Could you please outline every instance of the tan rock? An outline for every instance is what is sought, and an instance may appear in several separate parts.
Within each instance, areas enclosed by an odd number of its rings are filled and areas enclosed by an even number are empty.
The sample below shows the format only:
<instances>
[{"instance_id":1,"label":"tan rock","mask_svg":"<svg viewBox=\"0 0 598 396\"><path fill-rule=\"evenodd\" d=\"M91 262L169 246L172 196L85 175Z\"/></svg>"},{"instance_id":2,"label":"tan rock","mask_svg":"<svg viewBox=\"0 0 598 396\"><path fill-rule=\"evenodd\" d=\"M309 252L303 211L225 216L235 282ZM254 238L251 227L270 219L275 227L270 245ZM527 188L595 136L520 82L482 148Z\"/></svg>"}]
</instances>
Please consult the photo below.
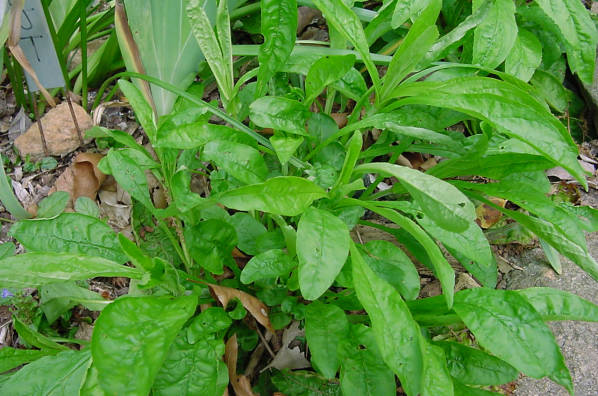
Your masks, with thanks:
<instances>
[{"instance_id":1,"label":"tan rock","mask_svg":"<svg viewBox=\"0 0 598 396\"><path fill-rule=\"evenodd\" d=\"M77 149L80 145L77 131L72 118L68 104L65 102L52 109L40 119L49 151L49 155L60 156L67 154ZM22 156L30 155L31 159L38 159L44 157L45 155L37 123L33 123L29 129L15 140L15 146ZM80 105L73 103L74 111L80 128L83 135L86 130L92 127L92 119Z\"/></svg>"}]
</instances>

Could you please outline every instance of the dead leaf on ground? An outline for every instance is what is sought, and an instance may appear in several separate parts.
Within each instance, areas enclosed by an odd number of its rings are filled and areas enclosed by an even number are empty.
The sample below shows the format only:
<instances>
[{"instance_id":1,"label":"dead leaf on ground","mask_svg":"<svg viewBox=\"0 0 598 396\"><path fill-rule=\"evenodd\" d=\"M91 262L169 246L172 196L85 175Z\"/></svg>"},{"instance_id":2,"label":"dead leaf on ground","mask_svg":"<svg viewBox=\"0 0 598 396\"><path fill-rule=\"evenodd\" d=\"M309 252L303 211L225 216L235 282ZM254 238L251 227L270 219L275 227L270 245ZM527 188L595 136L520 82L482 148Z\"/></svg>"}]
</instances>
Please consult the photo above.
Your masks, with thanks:
<instances>
[{"instance_id":1,"label":"dead leaf on ground","mask_svg":"<svg viewBox=\"0 0 598 396\"><path fill-rule=\"evenodd\" d=\"M561 167L556 167L547 170L545 174L549 177L553 177L565 181L574 181L575 179L568 171ZM581 159L583 160L578 160L579 163L585 171L591 173L592 177L596 172L596 165L594 165L595 161L591 160L592 161L587 161L583 159L585 156Z\"/></svg>"},{"instance_id":2,"label":"dead leaf on ground","mask_svg":"<svg viewBox=\"0 0 598 396\"><path fill-rule=\"evenodd\" d=\"M491 227L499 221L502 217L502 213L498 210L486 204L482 204L476 208L476 221L481 228L486 229ZM507 201L503 199L497 198L490 198L490 201L496 205L504 208Z\"/></svg>"},{"instance_id":3,"label":"dead leaf on ground","mask_svg":"<svg viewBox=\"0 0 598 396\"><path fill-rule=\"evenodd\" d=\"M306 359L305 354L301 351L299 346L290 347L290 344L299 336L303 337L306 334L304 330L299 329L299 321L294 321L289 327L285 329L282 339L282 346L270 364L263 369L263 371L269 368L275 368L279 370L288 369L302 369L311 367L310 362Z\"/></svg>"},{"instance_id":4,"label":"dead leaf on ground","mask_svg":"<svg viewBox=\"0 0 598 396\"><path fill-rule=\"evenodd\" d=\"M242 375L238 376L236 371L238 352L237 335L235 334L226 341L224 360L227 366L229 375L230 383L237 396L256 396L252 390L250 381L246 376Z\"/></svg>"},{"instance_id":5,"label":"dead leaf on ground","mask_svg":"<svg viewBox=\"0 0 598 396\"><path fill-rule=\"evenodd\" d=\"M332 113L331 116L335 121L339 129L340 129L344 128L347 124L348 120L347 113Z\"/></svg>"},{"instance_id":6,"label":"dead leaf on ground","mask_svg":"<svg viewBox=\"0 0 598 396\"><path fill-rule=\"evenodd\" d=\"M305 6L300 6L297 10L298 23L297 26L297 35L301 34L307 26L313 23L314 19L323 17L320 11L314 8Z\"/></svg>"},{"instance_id":7,"label":"dead leaf on ground","mask_svg":"<svg viewBox=\"0 0 598 396\"><path fill-rule=\"evenodd\" d=\"M248 310L257 321L271 332L274 333L274 329L273 329L269 319L267 306L265 304L255 297L239 290L213 284L208 284L211 290L219 302L226 308L230 300L237 298L241 301L242 305Z\"/></svg>"},{"instance_id":8,"label":"dead leaf on ground","mask_svg":"<svg viewBox=\"0 0 598 396\"><path fill-rule=\"evenodd\" d=\"M80 197L87 197L95 201L99 188L107 177L99 170L97 166L103 155L94 153L81 153L74 159L73 164L62 173L56 181L54 187L50 190L50 194L56 191L64 191L70 194L71 200L67 207L72 208L75 201Z\"/></svg>"},{"instance_id":9,"label":"dead leaf on ground","mask_svg":"<svg viewBox=\"0 0 598 396\"><path fill-rule=\"evenodd\" d=\"M41 122L44 135L48 148L48 155L61 156L69 153L77 149L80 145L78 134L69 108L67 103L63 103L52 109L41 118ZM19 152L23 156L30 155L32 159L38 159L45 156L44 150L41 139L37 122L33 123L25 133L16 138L14 143ZM92 119L82 107L73 102L73 109L77 119L80 130L83 132L92 127Z\"/></svg>"}]
</instances>

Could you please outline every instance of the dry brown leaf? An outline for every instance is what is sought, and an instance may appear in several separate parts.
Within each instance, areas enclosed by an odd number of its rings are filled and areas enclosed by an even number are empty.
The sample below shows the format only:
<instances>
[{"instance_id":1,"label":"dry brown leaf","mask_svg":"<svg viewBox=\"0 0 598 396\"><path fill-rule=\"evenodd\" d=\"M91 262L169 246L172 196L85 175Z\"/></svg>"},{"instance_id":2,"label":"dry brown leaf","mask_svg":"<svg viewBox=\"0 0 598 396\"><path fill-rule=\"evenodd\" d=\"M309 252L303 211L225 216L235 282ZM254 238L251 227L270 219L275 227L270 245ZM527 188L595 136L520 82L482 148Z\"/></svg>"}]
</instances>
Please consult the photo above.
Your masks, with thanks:
<instances>
[{"instance_id":1,"label":"dry brown leaf","mask_svg":"<svg viewBox=\"0 0 598 396\"><path fill-rule=\"evenodd\" d=\"M482 204L476 208L476 214L477 216L476 221L481 228L486 229L491 227L499 221L502 217L502 213L498 210L486 204ZM496 205L504 208L507 201L503 199L497 198L490 198L490 201Z\"/></svg>"},{"instance_id":2,"label":"dry brown leaf","mask_svg":"<svg viewBox=\"0 0 598 396\"><path fill-rule=\"evenodd\" d=\"M290 347L290 344L299 336L304 336L305 334L304 330L299 330L299 321L294 321L289 327L285 329L282 339L282 346L270 364L263 369L262 371L272 367L279 370L288 369L302 369L311 367L310 363L306 358L304 353L300 350L299 346Z\"/></svg>"},{"instance_id":3,"label":"dry brown leaf","mask_svg":"<svg viewBox=\"0 0 598 396\"><path fill-rule=\"evenodd\" d=\"M106 178L106 175L99 170L97 166L103 155L94 153L81 153L74 159L73 164L60 175L50 193L57 191L66 191L71 197L71 201L67 207L72 208L75 201L80 197L84 196L94 200L100 187Z\"/></svg>"},{"instance_id":4,"label":"dry brown leaf","mask_svg":"<svg viewBox=\"0 0 598 396\"><path fill-rule=\"evenodd\" d=\"M307 26L311 24L317 18L321 18L322 15L320 11L314 8L305 6L302 6L297 8L298 18L297 31L297 35L300 35Z\"/></svg>"},{"instance_id":5,"label":"dry brown leaf","mask_svg":"<svg viewBox=\"0 0 598 396\"><path fill-rule=\"evenodd\" d=\"M347 113L332 113L331 116L335 121L338 127L340 128L344 128L347 124L348 120L347 115Z\"/></svg>"},{"instance_id":6,"label":"dry brown leaf","mask_svg":"<svg viewBox=\"0 0 598 396\"><path fill-rule=\"evenodd\" d=\"M208 284L211 290L220 303L221 303L225 309L231 299L238 298L242 304L252 315L258 322L274 334L274 329L273 329L268 316L268 309L265 304L255 297L239 290L213 284Z\"/></svg>"},{"instance_id":7,"label":"dry brown leaf","mask_svg":"<svg viewBox=\"0 0 598 396\"><path fill-rule=\"evenodd\" d=\"M236 371L238 352L237 336L235 334L226 342L224 359L227 365L231 385L237 396L256 396L252 390L250 381L246 376L242 375L238 376Z\"/></svg>"}]
</instances>

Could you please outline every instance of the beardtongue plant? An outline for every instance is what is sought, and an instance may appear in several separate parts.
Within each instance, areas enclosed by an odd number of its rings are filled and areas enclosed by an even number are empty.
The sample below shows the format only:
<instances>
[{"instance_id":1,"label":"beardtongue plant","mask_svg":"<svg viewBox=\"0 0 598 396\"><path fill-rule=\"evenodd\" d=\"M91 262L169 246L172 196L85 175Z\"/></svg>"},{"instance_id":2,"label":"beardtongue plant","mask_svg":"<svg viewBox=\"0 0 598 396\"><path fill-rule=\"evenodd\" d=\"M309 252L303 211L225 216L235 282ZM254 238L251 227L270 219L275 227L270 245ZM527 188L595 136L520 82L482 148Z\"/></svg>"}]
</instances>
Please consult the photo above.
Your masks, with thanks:
<instances>
[{"instance_id":1,"label":"beardtongue plant","mask_svg":"<svg viewBox=\"0 0 598 396\"><path fill-rule=\"evenodd\" d=\"M407 395L489 395L491 387L516 380L520 372L534 378L548 377L573 393L572 379L546 320L598 320L598 307L572 294L546 288L511 291L497 290L497 266L485 234L475 222L475 206L484 202L535 235L552 258L562 253L598 280L598 266L588 252L583 231L598 231L597 211L552 200L544 170L561 165L586 187L585 175L576 158L578 149L564 126L550 111L550 100L513 69L535 72L536 61L515 67L506 56L526 62L511 51L526 51L536 36L515 30L516 43L506 44L483 33L529 8L546 20L553 17L549 3L559 5L578 22L565 45L567 54L581 54L582 39L596 46L596 32L586 11L573 1L537 2L511 9L511 1L474 1L473 12L439 39L438 16L452 16L440 1L386 2L377 15L391 27L413 21L392 59L370 55L373 20L365 29L355 13L342 0L314 0L328 22L333 47L344 49L347 41L356 51L298 50L294 45L298 7L294 0L261 1L261 29L265 39L257 54L260 66L235 79L232 54L248 48L232 46L226 2L219 2L214 31L198 0L186 3L190 26L217 82L225 111L200 99L201 84L184 91L158 79L130 72L120 75L148 81L179 96L172 112L159 118L138 87L122 78L117 84L132 106L156 155L122 131L95 128L93 136L111 141L113 147L99 166L135 199L132 220L134 242L115 232L97 216L97 208L86 201L78 202L76 213L62 213L68 198L57 193L48 197L36 219L18 221L10 232L28 251L15 256L8 245L0 262L0 286L14 292L21 288L38 288L45 320L52 323L77 304L101 313L95 323L91 343L76 351L63 346L78 340L54 340L35 331L15 315L14 326L22 340L37 349L0 349L2 373L28 362L21 370L0 377L1 394L222 395L230 382L236 394L249 394L246 378L235 374L237 339L243 363L256 346L259 333L286 328L292 320L304 326L313 372L263 372L254 382L256 392L295 394L395 395L398 383ZM129 294L108 302L79 283L94 277L130 277ZM425 173L395 163L403 152L429 153L445 159ZM432 271L442 286L441 296L419 299L420 277L410 256ZM438 245L442 245L483 287L455 292L455 272ZM402 248L382 239L359 244L350 233L358 223L376 227L394 236ZM154 175L168 195L168 207L156 207L148 188L147 173ZM472 52L476 64L439 62L456 44ZM340 129L330 113L337 106L352 111ZM583 79L588 63L569 56L570 68ZM198 194L190 186L197 176L209 182L209 191ZM500 197L518 205L519 210L498 207L489 197ZM375 143L365 146L364 139L372 129L382 131ZM386 177L397 181L390 189L376 190ZM233 259L233 250L249 259L243 266ZM468 134L448 128L459 123L468 127ZM388 64L382 77L373 60ZM505 61L505 72L493 70ZM359 71L364 64L368 80ZM475 27L473 38L464 36Z\"/></svg>"}]
</instances>

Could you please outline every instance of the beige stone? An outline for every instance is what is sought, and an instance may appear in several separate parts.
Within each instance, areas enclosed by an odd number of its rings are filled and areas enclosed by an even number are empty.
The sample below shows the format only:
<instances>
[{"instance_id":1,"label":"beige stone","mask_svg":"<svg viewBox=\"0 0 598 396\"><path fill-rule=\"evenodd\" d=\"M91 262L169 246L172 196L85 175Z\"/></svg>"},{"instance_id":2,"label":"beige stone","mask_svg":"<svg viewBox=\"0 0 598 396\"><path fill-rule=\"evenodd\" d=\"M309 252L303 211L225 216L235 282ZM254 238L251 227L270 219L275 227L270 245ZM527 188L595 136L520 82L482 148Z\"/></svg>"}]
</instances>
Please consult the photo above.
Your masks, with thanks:
<instances>
[{"instance_id":1,"label":"beige stone","mask_svg":"<svg viewBox=\"0 0 598 396\"><path fill-rule=\"evenodd\" d=\"M80 145L77 131L72 118L68 104L65 102L52 109L40 119L48 147L49 155L60 156L67 154L77 149ZM15 146L23 157L28 155L33 159L38 159L45 156L41 139L37 123L33 123L29 129L15 140ZM74 110L79 126L83 135L86 130L92 127L92 119L80 105L73 103Z\"/></svg>"}]
</instances>

